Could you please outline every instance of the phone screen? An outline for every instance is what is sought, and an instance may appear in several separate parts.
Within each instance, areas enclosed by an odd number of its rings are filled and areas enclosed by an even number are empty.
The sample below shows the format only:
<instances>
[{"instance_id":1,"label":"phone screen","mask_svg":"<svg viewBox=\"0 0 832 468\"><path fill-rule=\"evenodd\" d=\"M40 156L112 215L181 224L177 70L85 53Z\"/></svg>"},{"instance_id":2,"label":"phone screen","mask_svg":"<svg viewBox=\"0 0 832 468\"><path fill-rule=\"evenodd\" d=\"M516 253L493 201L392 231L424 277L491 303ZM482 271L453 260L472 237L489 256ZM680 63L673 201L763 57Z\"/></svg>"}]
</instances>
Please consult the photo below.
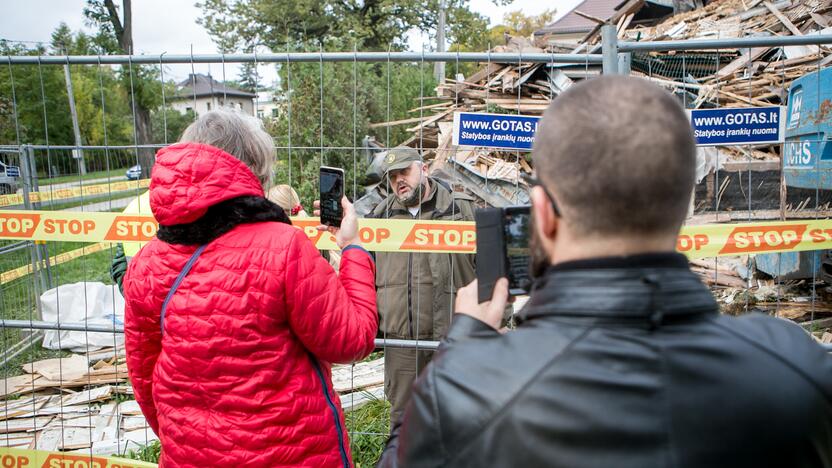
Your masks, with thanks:
<instances>
[{"instance_id":1,"label":"phone screen","mask_svg":"<svg viewBox=\"0 0 832 468\"><path fill-rule=\"evenodd\" d=\"M532 283L529 270L530 258L529 240L531 215L528 207L520 208L506 208L503 222L510 295L521 295L529 292Z\"/></svg>"},{"instance_id":2,"label":"phone screen","mask_svg":"<svg viewBox=\"0 0 832 468\"><path fill-rule=\"evenodd\" d=\"M341 220L343 216L341 204L344 189L343 182L344 176L343 171L339 169L321 168L320 175L320 204L321 220L322 224L333 226L340 226Z\"/></svg>"}]
</instances>

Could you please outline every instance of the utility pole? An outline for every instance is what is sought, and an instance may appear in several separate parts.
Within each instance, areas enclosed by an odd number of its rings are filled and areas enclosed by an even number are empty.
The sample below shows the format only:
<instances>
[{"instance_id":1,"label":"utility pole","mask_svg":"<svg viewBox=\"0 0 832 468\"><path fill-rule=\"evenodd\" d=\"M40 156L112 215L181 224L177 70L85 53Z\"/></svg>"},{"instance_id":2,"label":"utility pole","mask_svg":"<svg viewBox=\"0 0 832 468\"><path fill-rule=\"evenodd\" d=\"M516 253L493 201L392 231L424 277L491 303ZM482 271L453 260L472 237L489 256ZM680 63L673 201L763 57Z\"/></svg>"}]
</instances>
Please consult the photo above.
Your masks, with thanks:
<instances>
[{"instance_id":1,"label":"utility pole","mask_svg":"<svg viewBox=\"0 0 832 468\"><path fill-rule=\"evenodd\" d=\"M446 5L446 0L440 0L437 33L437 52L446 52L445 37ZM435 62L435 77L438 84L443 83L445 78L445 62Z\"/></svg>"},{"instance_id":2,"label":"utility pole","mask_svg":"<svg viewBox=\"0 0 832 468\"><path fill-rule=\"evenodd\" d=\"M64 64L64 69L66 85L74 134L75 145L79 148L73 150L73 156L78 162L80 174L85 176L86 172L83 149L80 148L82 143L81 141L80 132L72 84L69 63Z\"/></svg>"}]
</instances>

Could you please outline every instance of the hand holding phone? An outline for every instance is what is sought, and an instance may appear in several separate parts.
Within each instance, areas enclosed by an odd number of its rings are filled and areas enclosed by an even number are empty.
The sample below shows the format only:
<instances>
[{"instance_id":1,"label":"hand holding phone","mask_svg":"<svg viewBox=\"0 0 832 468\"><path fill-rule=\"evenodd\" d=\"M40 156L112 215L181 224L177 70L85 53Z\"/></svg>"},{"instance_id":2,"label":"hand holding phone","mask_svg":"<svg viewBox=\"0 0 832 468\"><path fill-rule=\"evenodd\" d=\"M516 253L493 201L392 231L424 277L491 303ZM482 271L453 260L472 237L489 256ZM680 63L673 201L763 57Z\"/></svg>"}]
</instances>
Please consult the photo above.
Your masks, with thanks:
<instances>
[{"instance_id":1,"label":"hand holding phone","mask_svg":"<svg viewBox=\"0 0 832 468\"><path fill-rule=\"evenodd\" d=\"M500 278L507 278L509 294L513 296L527 294L531 287L530 271L529 228L531 217L529 206L512 206L503 208L489 208L476 210L475 215L477 247L476 272L478 287L478 298L481 303L491 299L495 285Z\"/></svg>"},{"instance_id":2,"label":"hand holding phone","mask_svg":"<svg viewBox=\"0 0 832 468\"><path fill-rule=\"evenodd\" d=\"M354 207L345 196L341 201L341 205L344 215L342 219L340 227L329 226L321 224L316 228L320 231L324 231L328 232L334 236L336 244L342 249L349 245L361 245L358 233L358 218ZM313 204L315 216L320 216L321 212L320 210L321 204L319 200L315 200Z\"/></svg>"},{"instance_id":3,"label":"hand holding phone","mask_svg":"<svg viewBox=\"0 0 832 468\"><path fill-rule=\"evenodd\" d=\"M319 187L320 191L320 219L322 224L335 227L340 227L343 216L343 209L341 204L341 200L344 196L344 169L321 166L320 171Z\"/></svg>"}]
</instances>

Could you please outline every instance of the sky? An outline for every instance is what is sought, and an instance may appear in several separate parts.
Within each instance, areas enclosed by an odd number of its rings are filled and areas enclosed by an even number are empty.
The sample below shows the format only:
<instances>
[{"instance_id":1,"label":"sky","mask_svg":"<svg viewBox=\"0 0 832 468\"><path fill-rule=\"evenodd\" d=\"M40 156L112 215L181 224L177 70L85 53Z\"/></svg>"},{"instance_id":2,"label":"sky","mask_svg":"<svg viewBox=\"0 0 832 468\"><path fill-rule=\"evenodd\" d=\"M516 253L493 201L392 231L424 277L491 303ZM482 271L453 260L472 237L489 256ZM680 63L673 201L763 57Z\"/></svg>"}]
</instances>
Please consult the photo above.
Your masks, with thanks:
<instances>
[{"instance_id":1,"label":"sky","mask_svg":"<svg viewBox=\"0 0 832 468\"><path fill-rule=\"evenodd\" d=\"M193 46L193 53L216 53L217 49L207 32L196 21L202 14L200 9L194 6L195 0L133 0L133 24L136 53L157 54L165 52L169 54L188 54ZM48 42L54 29L63 21L74 31L80 29L91 30L84 23L82 11L86 0L1 0L4 12L0 19L0 38L17 41ZM539 0L515 0L510 6L498 7L490 0L471 0L471 8L490 18L492 25L500 23L504 14L510 11L521 10L528 15L538 14L548 8L556 8L559 15L566 13L582 0L557 0L548 2ZM190 71L190 65L166 67L166 74L178 79L185 79ZM221 77L223 70L219 64L197 64L194 69L198 73L211 72L214 77ZM422 39L419 34L411 34L409 43L412 50L421 50ZM260 72L265 82L273 81L276 75L272 67L263 67ZM229 80L237 77L237 65L227 65L224 72Z\"/></svg>"}]
</instances>

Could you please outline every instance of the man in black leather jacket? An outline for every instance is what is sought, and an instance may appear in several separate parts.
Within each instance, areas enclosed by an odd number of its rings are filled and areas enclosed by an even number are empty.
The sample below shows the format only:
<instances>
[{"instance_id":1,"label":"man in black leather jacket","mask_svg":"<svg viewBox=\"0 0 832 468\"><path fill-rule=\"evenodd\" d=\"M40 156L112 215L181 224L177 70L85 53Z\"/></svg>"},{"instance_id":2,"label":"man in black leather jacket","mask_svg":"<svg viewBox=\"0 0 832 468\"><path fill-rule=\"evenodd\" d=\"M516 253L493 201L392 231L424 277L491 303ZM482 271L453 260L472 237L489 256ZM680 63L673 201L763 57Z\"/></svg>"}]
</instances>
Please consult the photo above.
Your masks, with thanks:
<instances>
[{"instance_id":1,"label":"man in black leather jacket","mask_svg":"<svg viewBox=\"0 0 832 468\"><path fill-rule=\"evenodd\" d=\"M797 325L766 315L722 316L711 294L688 268L686 258L674 252L676 237L685 217L694 180L695 144L686 115L672 96L642 79L604 76L576 85L553 101L538 129L533 155L540 184L532 189L533 257L539 277L516 330L503 334L496 331L507 296L505 279L500 281L491 302L478 305L476 282L459 290L454 321L434 358L416 384L402 423L396 427L378 465L385 467L722 467L832 467L832 357Z\"/></svg>"}]
</instances>

